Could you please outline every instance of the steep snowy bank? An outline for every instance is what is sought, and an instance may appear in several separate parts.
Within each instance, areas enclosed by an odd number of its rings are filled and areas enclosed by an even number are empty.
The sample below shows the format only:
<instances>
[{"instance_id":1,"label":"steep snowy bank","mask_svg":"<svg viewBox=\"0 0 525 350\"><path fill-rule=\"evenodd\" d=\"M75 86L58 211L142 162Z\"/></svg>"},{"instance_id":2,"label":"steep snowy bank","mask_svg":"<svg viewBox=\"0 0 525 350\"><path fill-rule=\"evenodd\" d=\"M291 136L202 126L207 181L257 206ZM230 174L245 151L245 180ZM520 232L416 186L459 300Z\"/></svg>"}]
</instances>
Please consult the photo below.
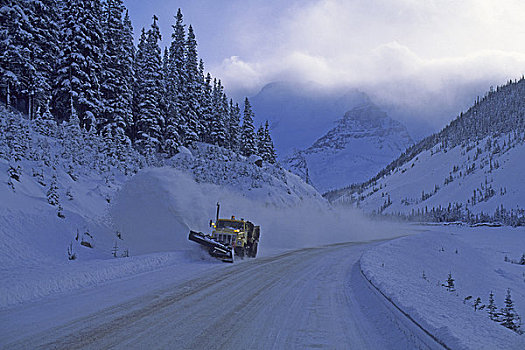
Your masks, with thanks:
<instances>
[{"instance_id":1,"label":"steep snowy bank","mask_svg":"<svg viewBox=\"0 0 525 350\"><path fill-rule=\"evenodd\" d=\"M489 319L488 311L489 293L494 292L494 300L499 312L505 306L504 301L507 289L510 289L517 315L525 316L525 266L505 262L505 255L511 260L518 260L524 252L525 242L525 230L505 228L457 228L443 227L438 230L411 237L401 238L378 246L364 254L361 259L361 267L366 277L398 306L431 333L452 349L516 349L525 347L525 338ZM448 291L445 287L449 273L454 280L454 291ZM479 297L481 301L474 311L474 302Z\"/></svg>"}]
</instances>

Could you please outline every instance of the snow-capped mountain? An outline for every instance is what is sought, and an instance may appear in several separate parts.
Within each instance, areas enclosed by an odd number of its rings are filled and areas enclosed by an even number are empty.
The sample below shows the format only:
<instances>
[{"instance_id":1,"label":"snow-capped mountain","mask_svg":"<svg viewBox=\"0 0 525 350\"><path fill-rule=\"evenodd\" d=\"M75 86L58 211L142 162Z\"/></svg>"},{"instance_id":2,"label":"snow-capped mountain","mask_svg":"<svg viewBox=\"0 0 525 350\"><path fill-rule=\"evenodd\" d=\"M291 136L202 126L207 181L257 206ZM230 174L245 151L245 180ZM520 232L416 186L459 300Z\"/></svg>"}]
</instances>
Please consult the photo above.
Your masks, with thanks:
<instances>
[{"instance_id":1,"label":"snow-capped mountain","mask_svg":"<svg viewBox=\"0 0 525 350\"><path fill-rule=\"evenodd\" d=\"M292 156L285 159L284 163L286 167L313 185L322 192L347 185L352 183L364 181L372 176L413 143L404 125L392 119L383 111L366 98L362 104L345 113L344 117L338 121L334 127L305 150L295 152Z\"/></svg>"},{"instance_id":2,"label":"snow-capped mountain","mask_svg":"<svg viewBox=\"0 0 525 350\"><path fill-rule=\"evenodd\" d=\"M487 93L483 99L477 101L467 112L463 113L440 132L430 136L408 149L402 155L367 182L327 193L326 197L333 202L345 203L360 207L366 211L406 215L424 220L448 221L453 220L478 221L495 220L515 224L525 216L525 81L523 76L519 81L511 82Z\"/></svg>"},{"instance_id":3,"label":"snow-capped mountain","mask_svg":"<svg viewBox=\"0 0 525 350\"><path fill-rule=\"evenodd\" d=\"M258 94L250 98L256 117L256 122L260 124L267 120L269 121L273 139L277 153L281 157L290 155L294 149L303 149L309 146L321 135L328 131L339 118L347 111L368 101L368 95L355 89L350 89L333 91L315 83L306 84L287 82L273 82L264 86Z\"/></svg>"}]
</instances>

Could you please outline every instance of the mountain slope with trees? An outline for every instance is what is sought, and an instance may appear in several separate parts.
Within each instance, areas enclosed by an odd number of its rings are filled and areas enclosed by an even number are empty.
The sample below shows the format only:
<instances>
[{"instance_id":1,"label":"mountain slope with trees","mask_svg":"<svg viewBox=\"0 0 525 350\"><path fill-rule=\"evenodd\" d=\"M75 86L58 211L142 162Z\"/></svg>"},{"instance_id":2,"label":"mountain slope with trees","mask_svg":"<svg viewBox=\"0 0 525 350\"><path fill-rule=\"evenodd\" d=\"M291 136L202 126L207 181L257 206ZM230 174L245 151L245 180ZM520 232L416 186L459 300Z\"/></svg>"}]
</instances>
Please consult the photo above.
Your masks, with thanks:
<instances>
[{"instance_id":1,"label":"mountain slope with trees","mask_svg":"<svg viewBox=\"0 0 525 350\"><path fill-rule=\"evenodd\" d=\"M525 78L509 82L505 85L492 89L482 98L478 98L470 109L459 116L441 131L428 137L411 147L369 181L325 194L329 201L348 204L362 208L367 211L426 221L465 221L470 223L496 221L514 225L525 224L525 166L522 159L525 149Z\"/></svg>"}]
</instances>

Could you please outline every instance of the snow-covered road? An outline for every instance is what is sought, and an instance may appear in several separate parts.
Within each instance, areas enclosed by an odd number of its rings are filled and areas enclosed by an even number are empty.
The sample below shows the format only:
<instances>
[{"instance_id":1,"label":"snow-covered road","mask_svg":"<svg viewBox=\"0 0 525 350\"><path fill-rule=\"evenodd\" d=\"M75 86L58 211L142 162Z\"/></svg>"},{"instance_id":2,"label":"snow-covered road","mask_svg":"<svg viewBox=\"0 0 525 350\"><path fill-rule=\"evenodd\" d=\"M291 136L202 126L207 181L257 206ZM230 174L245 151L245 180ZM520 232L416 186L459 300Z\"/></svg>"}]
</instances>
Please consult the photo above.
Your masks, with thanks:
<instances>
[{"instance_id":1,"label":"snow-covered road","mask_svg":"<svg viewBox=\"0 0 525 350\"><path fill-rule=\"evenodd\" d=\"M164 281L164 285L147 283L150 274L143 274L124 281L117 281L102 287L106 292L95 289L67 297L42 300L42 310L36 305L14 308L0 312L2 348L53 348L62 349L81 348L100 349L104 348L179 349L293 349L318 348L357 349L380 349L439 348L419 333L412 324L402 317L367 284L360 272L358 259L369 244L349 244L303 249L275 256L248 260L225 266L212 264L212 271L202 271L190 278ZM123 302L101 307L92 307L93 313L86 312L86 303L91 299L111 304L112 296L101 297L96 295L109 292L124 294L128 292L136 295ZM78 300L78 313L74 308L74 299ZM51 314L56 309L56 318Z\"/></svg>"}]
</instances>

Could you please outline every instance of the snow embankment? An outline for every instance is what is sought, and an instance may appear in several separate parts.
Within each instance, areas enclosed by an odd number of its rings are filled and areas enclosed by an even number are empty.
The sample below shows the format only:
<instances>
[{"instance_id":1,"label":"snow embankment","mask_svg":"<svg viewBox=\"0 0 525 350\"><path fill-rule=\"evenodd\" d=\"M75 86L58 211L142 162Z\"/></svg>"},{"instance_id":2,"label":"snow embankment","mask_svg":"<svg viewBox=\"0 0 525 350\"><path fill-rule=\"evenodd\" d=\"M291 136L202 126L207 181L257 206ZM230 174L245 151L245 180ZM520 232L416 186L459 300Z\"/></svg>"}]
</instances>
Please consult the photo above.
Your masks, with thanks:
<instances>
[{"instance_id":1,"label":"snow embankment","mask_svg":"<svg viewBox=\"0 0 525 350\"><path fill-rule=\"evenodd\" d=\"M525 265L519 265L504 260L518 260L525 252L525 229L444 227L438 232L426 232L420 235L401 238L380 245L364 253L361 259L361 268L366 278L399 308L423 328L448 347L455 349L525 349L525 335L520 335L491 320L488 313L489 294L493 291L495 304L500 312L505 306L504 301L509 288L516 313L525 318ZM454 289L449 291L446 287L449 273L454 280ZM474 310L474 303L479 296L481 301Z\"/></svg>"}]
</instances>

